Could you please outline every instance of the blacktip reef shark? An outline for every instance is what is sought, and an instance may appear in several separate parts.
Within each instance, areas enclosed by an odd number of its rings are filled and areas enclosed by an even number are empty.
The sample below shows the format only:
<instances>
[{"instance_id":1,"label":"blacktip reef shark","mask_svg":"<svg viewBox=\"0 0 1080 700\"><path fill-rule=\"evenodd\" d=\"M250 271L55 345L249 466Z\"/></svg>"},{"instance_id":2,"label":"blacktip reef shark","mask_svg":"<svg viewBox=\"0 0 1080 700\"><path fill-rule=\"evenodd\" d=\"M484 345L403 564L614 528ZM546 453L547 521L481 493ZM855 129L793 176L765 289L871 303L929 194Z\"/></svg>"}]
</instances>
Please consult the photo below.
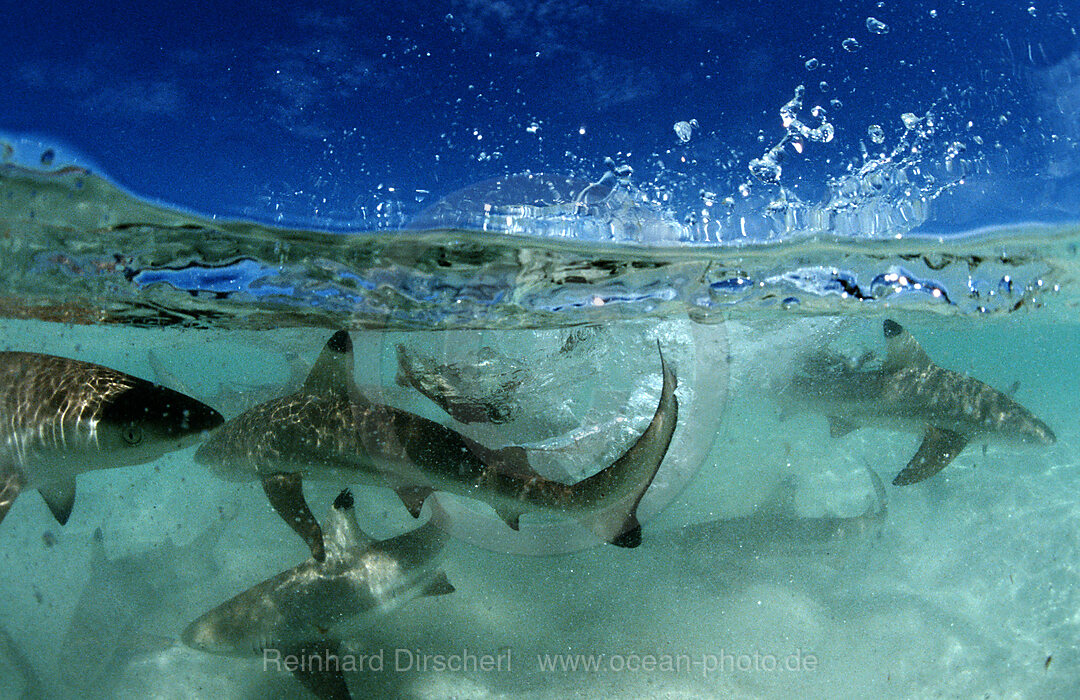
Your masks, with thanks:
<instances>
[{"instance_id":1,"label":"blacktip reef shark","mask_svg":"<svg viewBox=\"0 0 1080 700\"><path fill-rule=\"evenodd\" d=\"M87 471L146 463L194 443L204 432L223 424L223 417L214 409L184 394L97 364L49 355L25 352L0 352L0 522L22 490L37 488L60 525L66 523L74 504L76 475Z\"/></svg>"},{"instance_id":2,"label":"blacktip reef shark","mask_svg":"<svg viewBox=\"0 0 1080 700\"><path fill-rule=\"evenodd\" d=\"M532 511L561 512L575 518L603 540L626 548L639 545L642 533L636 517L637 506L655 476L670 444L677 420L676 375L661 354L663 385L658 406L648 427L622 456L598 473L570 486L544 477L531 468L524 449L515 445L492 450L438 423L394 407L371 402L362 395L353 377L353 345L347 332L339 331L329 340L300 391L256 406L226 423L201 446L194 457L224 479L260 479L273 507L309 546L315 559L323 558L322 534L303 497L302 478L331 479L342 485L361 483L393 488L414 517L418 516L426 498L437 490L486 501L516 531L521 513Z\"/></svg>"},{"instance_id":3,"label":"blacktip reef shark","mask_svg":"<svg viewBox=\"0 0 1080 700\"><path fill-rule=\"evenodd\" d=\"M436 501L432 501L433 515L427 523L407 533L381 541L373 541L357 526L352 495L347 489L335 499L328 520L325 561L310 559L251 587L194 620L182 633L182 642L195 650L227 656L262 656L264 660L294 658L292 674L320 698L351 698L343 674L341 641L359 637L374 621L417 597L449 594L455 590L437 564L448 538L444 516Z\"/></svg>"},{"instance_id":4,"label":"blacktip reef shark","mask_svg":"<svg viewBox=\"0 0 1080 700\"><path fill-rule=\"evenodd\" d=\"M863 369L864 363L852 363L838 354L826 351L812 355L793 378L784 397L813 408L829 417L831 436L840 437L857 428L869 425L920 433L924 436L918 451L892 483L899 486L917 483L936 474L952 461L972 439L1042 445L1054 444L1056 437L1046 424L1006 394L976 379L934 364L913 336L894 321L886 319L882 325L888 353L879 368Z\"/></svg>"}]
</instances>

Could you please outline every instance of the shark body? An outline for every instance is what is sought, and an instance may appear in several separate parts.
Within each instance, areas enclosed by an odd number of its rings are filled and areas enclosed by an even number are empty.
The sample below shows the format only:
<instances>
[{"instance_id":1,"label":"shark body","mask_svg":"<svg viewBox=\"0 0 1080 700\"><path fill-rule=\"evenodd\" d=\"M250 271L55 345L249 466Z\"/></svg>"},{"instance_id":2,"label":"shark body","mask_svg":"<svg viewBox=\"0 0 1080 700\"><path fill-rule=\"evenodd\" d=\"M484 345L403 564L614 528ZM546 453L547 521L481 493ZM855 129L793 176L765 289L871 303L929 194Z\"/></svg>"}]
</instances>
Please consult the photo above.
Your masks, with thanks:
<instances>
[{"instance_id":1,"label":"shark body","mask_svg":"<svg viewBox=\"0 0 1080 700\"><path fill-rule=\"evenodd\" d=\"M374 541L361 531L355 519L352 496L346 489L336 498L328 519L325 561L311 559L251 587L194 620L181 635L187 646L204 652L239 657L276 655L307 660L292 673L320 698L351 698L342 674L341 642L361 635L375 620L420 596L449 594L455 590L437 564L448 537L438 506L430 520L417 529L386 540Z\"/></svg>"},{"instance_id":2,"label":"shark body","mask_svg":"<svg viewBox=\"0 0 1080 700\"><path fill-rule=\"evenodd\" d=\"M353 378L353 348L348 334L341 330L330 339L300 391L257 406L226 423L201 446L195 457L223 478L241 480L260 478L272 505L311 548L314 558L323 558L321 530L304 501L302 478L331 479L342 485L361 483L393 488L415 518L433 491L445 491L488 502L509 526L517 530L520 514L531 511L554 511L571 515L605 541L630 548L640 543L640 527L636 518L636 507L658 471L677 423L676 376L661 354L664 388L650 425L618 460L594 475L571 486L548 479L531 469L524 448L512 446L492 450L438 423L394 407L371 402L362 395Z\"/></svg>"},{"instance_id":3,"label":"shark body","mask_svg":"<svg viewBox=\"0 0 1080 700\"><path fill-rule=\"evenodd\" d=\"M1042 445L1052 444L1057 439L1049 427L1008 395L974 378L934 364L913 336L893 320L885 320L882 326L888 354L879 368L864 369L863 363L853 364L840 355L826 351L811 356L794 376L785 394L788 399L829 416L831 436L839 437L857 428L869 425L923 434L923 440L916 454L893 481L894 486L913 484L933 476L955 458L972 439Z\"/></svg>"},{"instance_id":4,"label":"shark body","mask_svg":"<svg viewBox=\"0 0 1080 700\"><path fill-rule=\"evenodd\" d=\"M36 487L61 525L67 521L74 503L76 474L93 470L141 464L192 444L205 432L224 422L219 412L186 395L103 366L67 358L27 352L0 352L0 521L21 491Z\"/></svg>"}]
</instances>

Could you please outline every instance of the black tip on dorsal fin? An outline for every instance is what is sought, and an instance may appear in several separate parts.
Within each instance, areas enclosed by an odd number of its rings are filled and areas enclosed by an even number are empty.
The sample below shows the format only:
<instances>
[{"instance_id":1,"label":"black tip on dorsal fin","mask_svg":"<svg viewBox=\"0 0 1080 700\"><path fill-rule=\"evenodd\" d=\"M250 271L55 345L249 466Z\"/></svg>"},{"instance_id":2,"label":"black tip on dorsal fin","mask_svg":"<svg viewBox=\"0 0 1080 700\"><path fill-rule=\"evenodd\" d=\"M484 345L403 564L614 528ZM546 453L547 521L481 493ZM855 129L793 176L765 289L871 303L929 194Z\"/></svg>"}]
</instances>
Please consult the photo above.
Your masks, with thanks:
<instances>
[{"instance_id":1,"label":"black tip on dorsal fin","mask_svg":"<svg viewBox=\"0 0 1080 700\"><path fill-rule=\"evenodd\" d=\"M352 348L352 342L348 333L344 330L340 330L331 337L327 343L326 348L338 353L344 353L349 352Z\"/></svg>"},{"instance_id":2,"label":"black tip on dorsal fin","mask_svg":"<svg viewBox=\"0 0 1080 700\"><path fill-rule=\"evenodd\" d=\"M886 319L883 323L883 332L885 338L893 338L900 335L903 331L902 326L896 322L890 319Z\"/></svg>"},{"instance_id":3,"label":"black tip on dorsal fin","mask_svg":"<svg viewBox=\"0 0 1080 700\"><path fill-rule=\"evenodd\" d=\"M339 510L348 510L354 508L354 498L350 490L347 488L340 492L333 503L333 508Z\"/></svg>"}]
</instances>

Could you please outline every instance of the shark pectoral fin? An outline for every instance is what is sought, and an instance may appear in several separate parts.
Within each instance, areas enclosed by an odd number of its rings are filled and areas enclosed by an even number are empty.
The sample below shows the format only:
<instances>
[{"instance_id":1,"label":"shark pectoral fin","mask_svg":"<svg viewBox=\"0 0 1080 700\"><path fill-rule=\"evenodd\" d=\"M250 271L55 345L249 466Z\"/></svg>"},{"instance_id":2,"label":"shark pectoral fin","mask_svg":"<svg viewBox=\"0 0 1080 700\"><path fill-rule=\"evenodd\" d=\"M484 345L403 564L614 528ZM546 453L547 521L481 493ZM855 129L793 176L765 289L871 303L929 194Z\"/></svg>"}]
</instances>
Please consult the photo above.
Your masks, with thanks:
<instances>
[{"instance_id":1,"label":"shark pectoral fin","mask_svg":"<svg viewBox=\"0 0 1080 700\"><path fill-rule=\"evenodd\" d=\"M430 487L411 486L396 488L395 491L414 519L420 516L424 503L433 491Z\"/></svg>"},{"instance_id":2,"label":"shark pectoral fin","mask_svg":"<svg viewBox=\"0 0 1080 700\"><path fill-rule=\"evenodd\" d=\"M315 561L325 561L325 553L322 530L305 501L302 488L302 479L300 473L278 473L262 477L262 485L271 505L286 522L308 545Z\"/></svg>"},{"instance_id":3,"label":"shark pectoral fin","mask_svg":"<svg viewBox=\"0 0 1080 700\"><path fill-rule=\"evenodd\" d=\"M72 476L65 479L48 483L38 487L39 492L57 521L61 525L66 524L73 508L76 491L76 477Z\"/></svg>"},{"instance_id":4,"label":"shark pectoral fin","mask_svg":"<svg viewBox=\"0 0 1080 700\"><path fill-rule=\"evenodd\" d=\"M439 570L436 574L424 587L421 594L425 596L436 596L449 594L455 592L455 587L449 582L444 571Z\"/></svg>"},{"instance_id":5,"label":"shark pectoral fin","mask_svg":"<svg viewBox=\"0 0 1080 700\"><path fill-rule=\"evenodd\" d=\"M307 663L297 664L292 671L295 678L317 697L321 700L351 700L352 696L344 679L341 643L337 640L324 640L324 641L290 647L283 651L291 658L302 659Z\"/></svg>"},{"instance_id":6,"label":"shark pectoral fin","mask_svg":"<svg viewBox=\"0 0 1080 700\"><path fill-rule=\"evenodd\" d=\"M833 416L828 417L830 429L830 437L835 438L840 438L859 427L852 422L846 419Z\"/></svg>"},{"instance_id":7,"label":"shark pectoral fin","mask_svg":"<svg viewBox=\"0 0 1080 700\"><path fill-rule=\"evenodd\" d=\"M898 486L913 484L930 477L942 470L961 452L968 442L967 437L956 432L930 426L917 452L908 464L893 480L892 484Z\"/></svg>"},{"instance_id":8,"label":"shark pectoral fin","mask_svg":"<svg viewBox=\"0 0 1080 700\"><path fill-rule=\"evenodd\" d=\"M25 485L25 479L21 471L9 462L0 467L0 522L2 522L8 511L18 496Z\"/></svg>"}]
</instances>

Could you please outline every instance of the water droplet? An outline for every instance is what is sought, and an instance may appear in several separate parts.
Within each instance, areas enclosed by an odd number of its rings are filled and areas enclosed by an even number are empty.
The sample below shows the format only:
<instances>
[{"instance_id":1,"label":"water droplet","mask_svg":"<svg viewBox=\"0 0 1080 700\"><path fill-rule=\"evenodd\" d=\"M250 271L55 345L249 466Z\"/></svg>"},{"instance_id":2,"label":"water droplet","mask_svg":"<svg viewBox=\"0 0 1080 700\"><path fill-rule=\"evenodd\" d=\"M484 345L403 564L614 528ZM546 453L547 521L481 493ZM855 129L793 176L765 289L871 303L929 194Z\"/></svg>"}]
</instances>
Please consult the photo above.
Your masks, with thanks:
<instances>
[{"instance_id":1,"label":"water droplet","mask_svg":"<svg viewBox=\"0 0 1080 700\"><path fill-rule=\"evenodd\" d=\"M752 159L749 164L749 169L752 175L761 181L767 184L778 184L781 176L782 170L781 166L767 153L764 157Z\"/></svg>"},{"instance_id":2,"label":"water droplet","mask_svg":"<svg viewBox=\"0 0 1080 700\"><path fill-rule=\"evenodd\" d=\"M843 40L842 43L842 48L847 51L853 53L858 51L861 47L858 41L854 37L850 37Z\"/></svg>"},{"instance_id":3,"label":"water droplet","mask_svg":"<svg viewBox=\"0 0 1080 700\"><path fill-rule=\"evenodd\" d=\"M691 122L685 121L679 121L674 124L673 128L680 142L687 143L691 138L693 128L696 124L696 119Z\"/></svg>"},{"instance_id":4,"label":"water droplet","mask_svg":"<svg viewBox=\"0 0 1080 700\"><path fill-rule=\"evenodd\" d=\"M868 31L874 34L885 34L889 32L889 27L883 22L873 17L868 17L866 20L866 26Z\"/></svg>"},{"instance_id":5,"label":"water droplet","mask_svg":"<svg viewBox=\"0 0 1080 700\"><path fill-rule=\"evenodd\" d=\"M885 142L885 134L883 129L880 125L872 124L867 129L869 136L874 143L881 144Z\"/></svg>"},{"instance_id":6,"label":"water droplet","mask_svg":"<svg viewBox=\"0 0 1080 700\"><path fill-rule=\"evenodd\" d=\"M938 11L935 9L933 9L929 11L929 13L931 18L935 18L936 19L938 15Z\"/></svg>"},{"instance_id":7,"label":"water droplet","mask_svg":"<svg viewBox=\"0 0 1080 700\"><path fill-rule=\"evenodd\" d=\"M921 123L921 119L912 113L905 113L901 115L901 119L904 125L907 130L913 130Z\"/></svg>"},{"instance_id":8,"label":"water droplet","mask_svg":"<svg viewBox=\"0 0 1080 700\"><path fill-rule=\"evenodd\" d=\"M805 62L805 66L808 71L812 71L820 67L820 61L815 58L811 58Z\"/></svg>"},{"instance_id":9,"label":"water droplet","mask_svg":"<svg viewBox=\"0 0 1080 700\"><path fill-rule=\"evenodd\" d=\"M1029 6L1027 10L1029 14L1033 17L1037 17L1037 11L1036 7L1034 5L1030 6Z\"/></svg>"}]
</instances>

